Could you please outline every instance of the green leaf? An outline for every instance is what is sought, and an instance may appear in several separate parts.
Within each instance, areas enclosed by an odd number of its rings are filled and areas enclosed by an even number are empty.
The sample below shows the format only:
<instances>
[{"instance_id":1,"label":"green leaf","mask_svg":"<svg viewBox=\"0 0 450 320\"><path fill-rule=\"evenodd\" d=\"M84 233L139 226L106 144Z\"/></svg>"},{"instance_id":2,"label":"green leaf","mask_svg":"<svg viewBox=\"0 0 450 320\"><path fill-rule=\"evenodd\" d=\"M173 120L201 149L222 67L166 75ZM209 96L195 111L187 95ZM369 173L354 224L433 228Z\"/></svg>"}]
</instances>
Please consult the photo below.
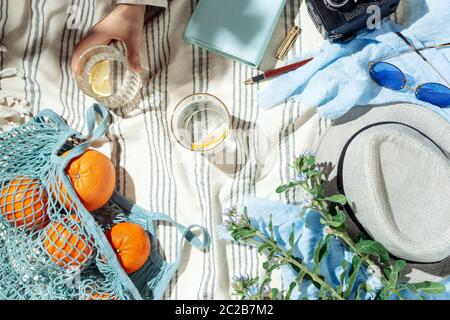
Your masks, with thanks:
<instances>
[{"instance_id":1,"label":"green leaf","mask_svg":"<svg viewBox=\"0 0 450 320\"><path fill-rule=\"evenodd\" d=\"M390 286L391 290L395 290L397 286L398 279L398 275L399 275L398 271L393 267L389 277L389 288Z\"/></svg>"},{"instance_id":2,"label":"green leaf","mask_svg":"<svg viewBox=\"0 0 450 320\"><path fill-rule=\"evenodd\" d=\"M378 298L381 300L387 300L391 295L391 290L390 292L389 288L385 287L380 291Z\"/></svg>"},{"instance_id":3,"label":"green leaf","mask_svg":"<svg viewBox=\"0 0 450 320\"><path fill-rule=\"evenodd\" d=\"M315 170L308 170L306 173L307 177L311 178L316 176L320 176L321 174L322 173Z\"/></svg>"},{"instance_id":4,"label":"green leaf","mask_svg":"<svg viewBox=\"0 0 450 320\"><path fill-rule=\"evenodd\" d=\"M233 230L231 233L232 236L235 241L245 241L245 240L254 238L256 236L256 232L255 230L247 229L235 229L237 230Z\"/></svg>"},{"instance_id":5,"label":"green leaf","mask_svg":"<svg viewBox=\"0 0 450 320\"><path fill-rule=\"evenodd\" d=\"M313 258L314 262L314 272L318 272L320 265L320 264L324 257L326 257L328 253L328 246L329 242L332 237L331 235L327 235L325 238L321 238L318 243L315 250Z\"/></svg>"},{"instance_id":6,"label":"green leaf","mask_svg":"<svg viewBox=\"0 0 450 320\"><path fill-rule=\"evenodd\" d=\"M413 284L415 288L423 293L430 294L441 294L445 292L446 291L446 287L442 284L436 282L426 281L425 282Z\"/></svg>"},{"instance_id":7,"label":"green leaf","mask_svg":"<svg viewBox=\"0 0 450 320\"><path fill-rule=\"evenodd\" d=\"M261 244L258 249L258 253L263 253L265 251L270 249L271 247L271 245L269 243L265 242Z\"/></svg>"},{"instance_id":8,"label":"green leaf","mask_svg":"<svg viewBox=\"0 0 450 320\"><path fill-rule=\"evenodd\" d=\"M300 217L303 218L304 218L304 216L307 210L307 208L303 206L300 213Z\"/></svg>"},{"instance_id":9,"label":"green leaf","mask_svg":"<svg viewBox=\"0 0 450 320\"><path fill-rule=\"evenodd\" d=\"M396 261L396 262L393 267L393 270L399 273L404 270L406 266L406 262L403 260L400 260Z\"/></svg>"},{"instance_id":10,"label":"green leaf","mask_svg":"<svg viewBox=\"0 0 450 320\"><path fill-rule=\"evenodd\" d=\"M338 194L340 195L335 195L328 197L324 198L323 200L330 202L339 204L343 206L344 205L348 202L347 201L346 196Z\"/></svg>"},{"instance_id":11,"label":"green leaf","mask_svg":"<svg viewBox=\"0 0 450 320\"><path fill-rule=\"evenodd\" d=\"M358 253L363 254L380 257L381 261L385 263L389 263L389 254L387 250L383 245L378 242L371 240L364 240L362 241L361 241L356 244L356 248Z\"/></svg>"},{"instance_id":12,"label":"green leaf","mask_svg":"<svg viewBox=\"0 0 450 320\"><path fill-rule=\"evenodd\" d=\"M289 237L289 244L292 249L295 245L295 225L293 222L292 226L292 230Z\"/></svg>"},{"instance_id":13,"label":"green leaf","mask_svg":"<svg viewBox=\"0 0 450 320\"><path fill-rule=\"evenodd\" d=\"M272 221L272 214L270 214L269 217L269 223L268 227L270 235L270 239L273 240L274 240L273 222Z\"/></svg>"},{"instance_id":14,"label":"green leaf","mask_svg":"<svg viewBox=\"0 0 450 320\"><path fill-rule=\"evenodd\" d=\"M282 185L276 188L276 193L281 194L279 193L284 193L291 188L290 187L289 185Z\"/></svg>"},{"instance_id":15,"label":"green leaf","mask_svg":"<svg viewBox=\"0 0 450 320\"><path fill-rule=\"evenodd\" d=\"M418 293L418 291L416 287L412 284L406 284L405 287L405 289L407 289L414 293Z\"/></svg>"},{"instance_id":16,"label":"green leaf","mask_svg":"<svg viewBox=\"0 0 450 320\"><path fill-rule=\"evenodd\" d=\"M309 168L315 164L315 157L311 156L310 156L306 158L304 162L307 167L308 168Z\"/></svg>"},{"instance_id":17,"label":"green leaf","mask_svg":"<svg viewBox=\"0 0 450 320\"><path fill-rule=\"evenodd\" d=\"M339 211L338 212L335 216L333 216L332 221L328 221L328 224L333 227L335 228L339 228L340 227L345 223L346 217L344 213L345 212Z\"/></svg>"},{"instance_id":18,"label":"green leaf","mask_svg":"<svg viewBox=\"0 0 450 320\"><path fill-rule=\"evenodd\" d=\"M343 270L341 274L340 275L339 279L340 279L339 285L336 290L338 293L342 293L343 287L344 287L345 279L345 278L347 274L348 263L347 262L345 259L343 259L341 265Z\"/></svg>"},{"instance_id":19,"label":"green leaf","mask_svg":"<svg viewBox=\"0 0 450 320\"><path fill-rule=\"evenodd\" d=\"M393 292L396 290L399 276L399 274L406 266L406 262L402 260L399 260L395 262L395 264L389 269L385 270L385 273L389 280L389 286Z\"/></svg>"},{"instance_id":20,"label":"green leaf","mask_svg":"<svg viewBox=\"0 0 450 320\"><path fill-rule=\"evenodd\" d=\"M384 273L387 279L388 277L389 279L391 272L392 272L390 268L384 268Z\"/></svg>"},{"instance_id":21,"label":"green leaf","mask_svg":"<svg viewBox=\"0 0 450 320\"><path fill-rule=\"evenodd\" d=\"M350 296L352 292L353 287L355 283L356 278L359 272L362 262L361 258L359 256L355 255L352 260L352 266L350 271L349 272L349 277L347 283L347 287L344 293L344 298L348 299Z\"/></svg>"},{"instance_id":22,"label":"green leaf","mask_svg":"<svg viewBox=\"0 0 450 320\"><path fill-rule=\"evenodd\" d=\"M271 261L273 260L277 252L276 250L270 250L267 257L268 260Z\"/></svg>"},{"instance_id":23,"label":"green leaf","mask_svg":"<svg viewBox=\"0 0 450 320\"><path fill-rule=\"evenodd\" d=\"M271 299L273 300L277 299L279 294L279 290L276 288L272 288L271 291Z\"/></svg>"},{"instance_id":24,"label":"green leaf","mask_svg":"<svg viewBox=\"0 0 450 320\"><path fill-rule=\"evenodd\" d=\"M300 271L298 275L297 276L296 280L295 280L300 291L302 284L303 280L306 274L304 271Z\"/></svg>"},{"instance_id":25,"label":"green leaf","mask_svg":"<svg viewBox=\"0 0 450 320\"><path fill-rule=\"evenodd\" d=\"M286 291L285 300L290 300L291 295L294 289L297 285L297 284L294 280L290 285L287 292Z\"/></svg>"},{"instance_id":26,"label":"green leaf","mask_svg":"<svg viewBox=\"0 0 450 320\"><path fill-rule=\"evenodd\" d=\"M301 172L302 170L303 165L305 160L305 158L301 157L303 158L298 158L294 163L294 167L297 172Z\"/></svg>"},{"instance_id":27,"label":"green leaf","mask_svg":"<svg viewBox=\"0 0 450 320\"><path fill-rule=\"evenodd\" d=\"M275 264L266 269L266 272L269 274L271 274L274 270L279 268L282 264Z\"/></svg>"},{"instance_id":28,"label":"green leaf","mask_svg":"<svg viewBox=\"0 0 450 320\"><path fill-rule=\"evenodd\" d=\"M328 288L324 286L322 286L319 291L319 298L323 300L328 300Z\"/></svg>"},{"instance_id":29,"label":"green leaf","mask_svg":"<svg viewBox=\"0 0 450 320\"><path fill-rule=\"evenodd\" d=\"M319 262L320 262L327 256L329 251L328 252L329 246L329 241L334 237L330 234L327 234L325 237L325 243L323 247L323 251L322 249L319 256Z\"/></svg>"},{"instance_id":30,"label":"green leaf","mask_svg":"<svg viewBox=\"0 0 450 320\"><path fill-rule=\"evenodd\" d=\"M315 184L310 193L312 194L314 198L320 198L322 194L323 190L323 186L319 184Z\"/></svg>"},{"instance_id":31,"label":"green leaf","mask_svg":"<svg viewBox=\"0 0 450 320\"><path fill-rule=\"evenodd\" d=\"M298 184L299 183L292 181L287 184L279 186L276 190L276 193L284 193L289 190L298 185Z\"/></svg>"}]
</instances>

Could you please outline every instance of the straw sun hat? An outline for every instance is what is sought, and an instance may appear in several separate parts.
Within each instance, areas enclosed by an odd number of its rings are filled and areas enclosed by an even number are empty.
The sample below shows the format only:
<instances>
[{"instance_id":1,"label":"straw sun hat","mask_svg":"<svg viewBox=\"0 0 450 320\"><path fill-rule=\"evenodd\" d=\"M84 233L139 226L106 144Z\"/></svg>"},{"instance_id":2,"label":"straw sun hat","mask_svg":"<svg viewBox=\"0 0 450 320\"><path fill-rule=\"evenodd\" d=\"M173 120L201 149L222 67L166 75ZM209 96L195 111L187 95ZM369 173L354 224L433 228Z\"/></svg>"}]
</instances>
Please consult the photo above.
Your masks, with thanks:
<instances>
[{"instance_id":1,"label":"straw sun hat","mask_svg":"<svg viewBox=\"0 0 450 320\"><path fill-rule=\"evenodd\" d=\"M450 163L450 123L436 113L423 107L406 104L367 108L358 107L334 123L326 132L322 138L316 153L317 161L328 167L327 192L345 194L348 200L347 211L351 234L363 233L381 243L387 248L393 258L405 259L411 271L411 279L419 281L440 279L450 274Z\"/></svg>"}]
</instances>

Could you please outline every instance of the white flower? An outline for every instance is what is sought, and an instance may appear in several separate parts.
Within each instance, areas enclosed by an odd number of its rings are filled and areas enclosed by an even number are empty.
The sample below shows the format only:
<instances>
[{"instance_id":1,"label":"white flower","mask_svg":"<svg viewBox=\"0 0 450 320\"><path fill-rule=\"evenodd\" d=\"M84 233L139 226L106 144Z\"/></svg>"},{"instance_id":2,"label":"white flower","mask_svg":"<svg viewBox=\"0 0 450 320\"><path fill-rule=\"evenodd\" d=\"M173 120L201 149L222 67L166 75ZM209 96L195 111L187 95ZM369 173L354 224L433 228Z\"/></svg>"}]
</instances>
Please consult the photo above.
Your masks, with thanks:
<instances>
[{"instance_id":1,"label":"white flower","mask_svg":"<svg viewBox=\"0 0 450 320\"><path fill-rule=\"evenodd\" d=\"M231 221L235 224L237 225L241 224L244 218L244 215L241 213L236 213L230 217Z\"/></svg>"},{"instance_id":2,"label":"white flower","mask_svg":"<svg viewBox=\"0 0 450 320\"><path fill-rule=\"evenodd\" d=\"M233 239L227 225L226 224L222 224L217 226L216 231L217 237L220 239L228 241L232 241Z\"/></svg>"},{"instance_id":3,"label":"white flower","mask_svg":"<svg viewBox=\"0 0 450 320\"><path fill-rule=\"evenodd\" d=\"M227 208L223 210L223 215L229 217L235 212L235 209L231 207L229 208Z\"/></svg>"},{"instance_id":4,"label":"white flower","mask_svg":"<svg viewBox=\"0 0 450 320\"><path fill-rule=\"evenodd\" d=\"M311 193L308 193L305 197L304 202L303 200L303 205L306 207L311 207L315 198L314 197Z\"/></svg>"},{"instance_id":5,"label":"white flower","mask_svg":"<svg viewBox=\"0 0 450 320\"><path fill-rule=\"evenodd\" d=\"M313 156L313 153L311 151L307 150L306 150L302 152L299 158L308 157Z\"/></svg>"}]
</instances>

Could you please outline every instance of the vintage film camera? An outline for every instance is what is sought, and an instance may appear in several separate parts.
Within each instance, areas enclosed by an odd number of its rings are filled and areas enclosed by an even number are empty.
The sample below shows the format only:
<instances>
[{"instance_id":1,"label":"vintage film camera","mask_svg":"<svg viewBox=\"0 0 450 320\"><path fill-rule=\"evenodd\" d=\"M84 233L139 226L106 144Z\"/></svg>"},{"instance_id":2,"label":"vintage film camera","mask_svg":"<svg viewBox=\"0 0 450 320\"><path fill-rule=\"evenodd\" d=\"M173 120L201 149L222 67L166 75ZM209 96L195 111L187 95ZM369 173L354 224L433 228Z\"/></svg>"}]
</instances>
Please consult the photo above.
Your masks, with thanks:
<instances>
[{"instance_id":1,"label":"vintage film camera","mask_svg":"<svg viewBox=\"0 0 450 320\"><path fill-rule=\"evenodd\" d=\"M326 38L334 42L345 42L351 40L359 30L366 28L368 19L375 13L369 9L375 5L379 7L380 18L383 18L395 12L399 4L400 0L306 0L308 11L316 26L325 39Z\"/></svg>"}]
</instances>

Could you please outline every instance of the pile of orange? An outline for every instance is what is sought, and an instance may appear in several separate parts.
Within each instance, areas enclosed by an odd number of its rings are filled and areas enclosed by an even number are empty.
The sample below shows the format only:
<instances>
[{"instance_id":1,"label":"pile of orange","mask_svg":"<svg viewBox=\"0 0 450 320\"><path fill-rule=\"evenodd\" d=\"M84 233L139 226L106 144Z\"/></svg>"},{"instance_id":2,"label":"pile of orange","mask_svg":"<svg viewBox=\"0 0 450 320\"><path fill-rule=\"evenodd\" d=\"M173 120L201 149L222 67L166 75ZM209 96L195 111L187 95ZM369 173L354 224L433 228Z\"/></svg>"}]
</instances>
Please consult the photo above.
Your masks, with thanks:
<instances>
[{"instance_id":1,"label":"pile of orange","mask_svg":"<svg viewBox=\"0 0 450 320\"><path fill-rule=\"evenodd\" d=\"M4 184L0 191L0 216L17 228L27 231L40 230L42 244L44 249L55 264L65 268L83 268L93 256L95 251L93 243L81 229L80 220L73 212L78 208L73 199L74 193L69 193L63 183L57 178L56 187L50 187L51 193L61 206L67 209L68 215L51 222L48 213L48 195L44 187L39 180L25 177L18 177ZM74 192L82 204L88 211L92 212L104 206L109 200L114 192L116 175L114 166L111 160L98 151L88 150L70 161L65 171L73 187ZM149 237L143 228L136 224L128 223L119 223L111 228L106 235L117 256L119 261L127 273L133 273L140 269L148 259L151 247ZM91 299L115 299L105 293L100 292L91 294ZM67 152L61 156L67 156Z\"/></svg>"}]
</instances>

